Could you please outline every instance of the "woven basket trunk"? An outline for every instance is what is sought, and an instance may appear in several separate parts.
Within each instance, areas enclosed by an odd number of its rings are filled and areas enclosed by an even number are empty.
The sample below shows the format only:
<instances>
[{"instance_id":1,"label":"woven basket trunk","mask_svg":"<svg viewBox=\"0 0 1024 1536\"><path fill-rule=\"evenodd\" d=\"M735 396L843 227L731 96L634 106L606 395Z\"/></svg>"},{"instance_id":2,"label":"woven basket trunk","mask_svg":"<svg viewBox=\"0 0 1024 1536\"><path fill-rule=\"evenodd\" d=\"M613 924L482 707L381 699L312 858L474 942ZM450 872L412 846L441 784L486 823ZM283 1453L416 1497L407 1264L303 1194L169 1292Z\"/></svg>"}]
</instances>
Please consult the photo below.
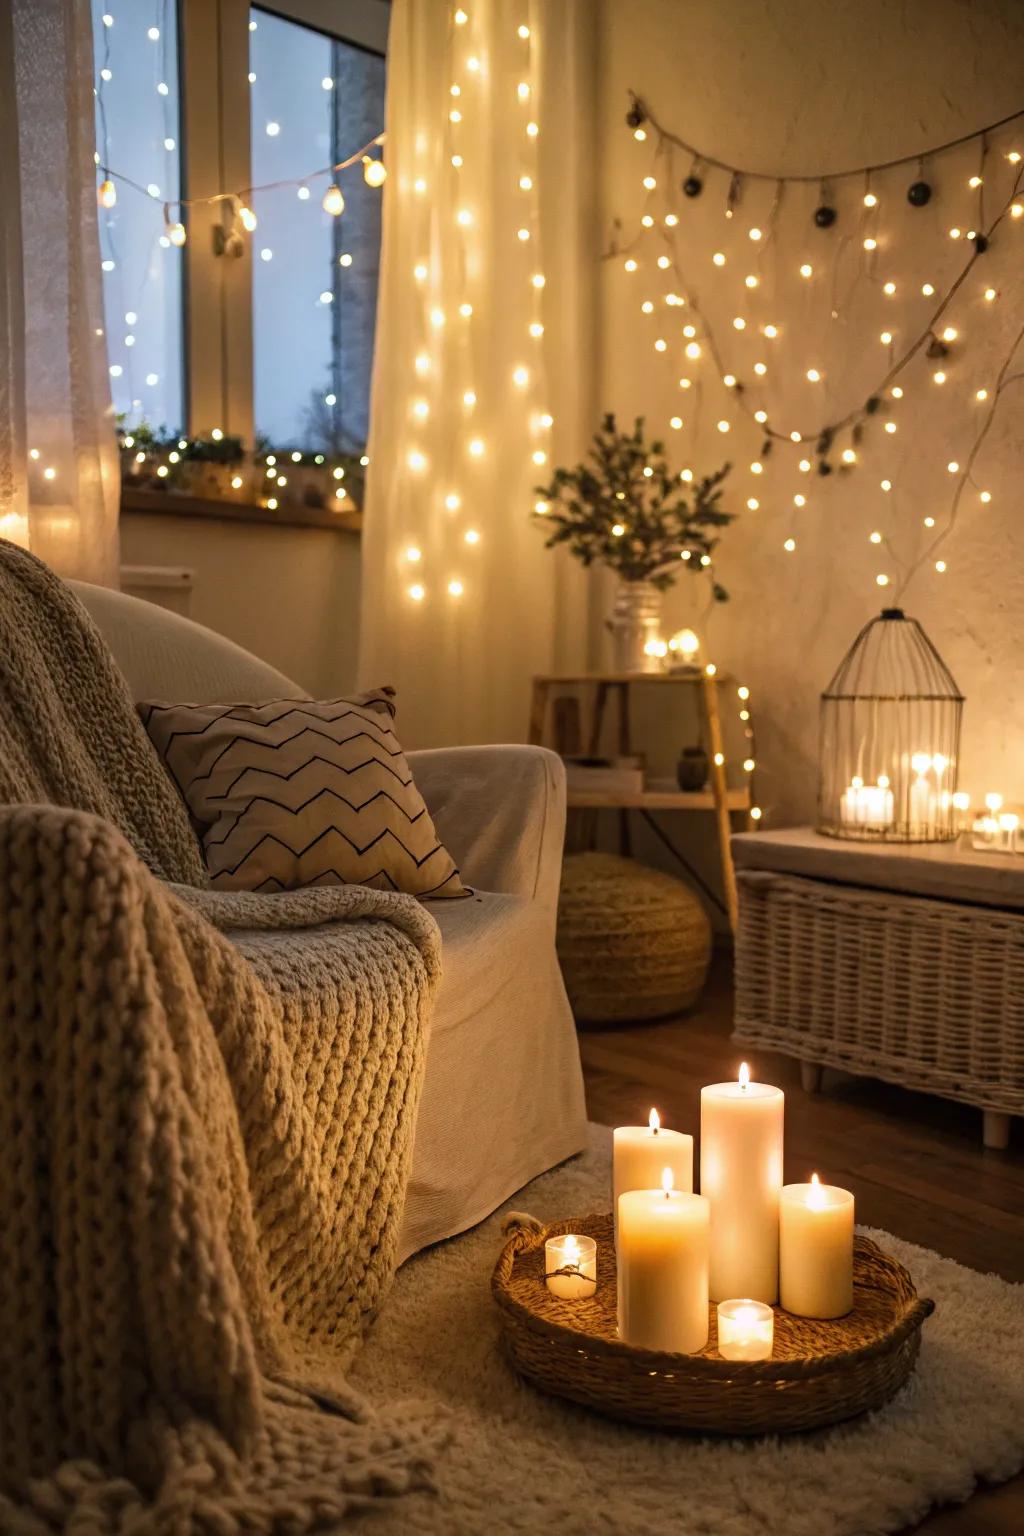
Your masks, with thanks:
<instances>
[{"instance_id":1,"label":"woven basket trunk","mask_svg":"<svg viewBox=\"0 0 1024 1536\"><path fill-rule=\"evenodd\" d=\"M767 872L738 870L740 917L737 937L735 1038L809 1061L871 1076L990 1110L1024 1114L1024 914L981 908Z\"/></svg>"},{"instance_id":2,"label":"woven basket trunk","mask_svg":"<svg viewBox=\"0 0 1024 1536\"><path fill-rule=\"evenodd\" d=\"M845 1318L827 1322L796 1318L776 1307L773 1358L757 1362L724 1361L717 1353L717 1313L711 1305L709 1345L697 1355L668 1354L632 1348L617 1337L615 1253L611 1214L576 1218L538 1230L517 1230L505 1244L492 1278L492 1293L500 1311L505 1346L516 1370L542 1389L610 1417L652 1427L736 1436L789 1433L827 1426L878 1407L890 1399L912 1373L919 1349L921 1325L935 1304L918 1296L907 1270L865 1237L854 1238L854 1311ZM545 1238L571 1231L597 1239L597 1292L591 1300L567 1301L551 1296L544 1283Z\"/></svg>"}]
</instances>

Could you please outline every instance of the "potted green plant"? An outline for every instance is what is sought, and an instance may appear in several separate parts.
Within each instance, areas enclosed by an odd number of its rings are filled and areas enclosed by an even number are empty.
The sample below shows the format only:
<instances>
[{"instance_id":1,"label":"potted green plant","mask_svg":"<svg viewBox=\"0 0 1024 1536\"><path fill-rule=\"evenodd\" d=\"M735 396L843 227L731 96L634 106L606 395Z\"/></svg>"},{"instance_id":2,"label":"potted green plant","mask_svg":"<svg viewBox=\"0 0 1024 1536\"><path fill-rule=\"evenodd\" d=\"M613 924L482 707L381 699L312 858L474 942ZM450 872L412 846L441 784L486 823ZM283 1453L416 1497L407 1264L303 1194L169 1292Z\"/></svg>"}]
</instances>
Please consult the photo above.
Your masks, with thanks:
<instances>
[{"instance_id":1,"label":"potted green plant","mask_svg":"<svg viewBox=\"0 0 1024 1536\"><path fill-rule=\"evenodd\" d=\"M572 468L557 467L549 485L536 488L533 516L547 531L546 547L564 545L584 566L601 563L618 573L619 587L609 625L615 642L614 668L619 671L652 671L661 667L655 648L659 637L662 593L672 586L682 566L696 573L709 573L718 538L715 534L735 517L720 507L721 486L731 468L729 464L701 479L669 469L662 441L645 441L643 418L637 418L632 432L619 432L613 413L606 414L585 461ZM726 590L712 577L713 599L726 600Z\"/></svg>"}]
</instances>

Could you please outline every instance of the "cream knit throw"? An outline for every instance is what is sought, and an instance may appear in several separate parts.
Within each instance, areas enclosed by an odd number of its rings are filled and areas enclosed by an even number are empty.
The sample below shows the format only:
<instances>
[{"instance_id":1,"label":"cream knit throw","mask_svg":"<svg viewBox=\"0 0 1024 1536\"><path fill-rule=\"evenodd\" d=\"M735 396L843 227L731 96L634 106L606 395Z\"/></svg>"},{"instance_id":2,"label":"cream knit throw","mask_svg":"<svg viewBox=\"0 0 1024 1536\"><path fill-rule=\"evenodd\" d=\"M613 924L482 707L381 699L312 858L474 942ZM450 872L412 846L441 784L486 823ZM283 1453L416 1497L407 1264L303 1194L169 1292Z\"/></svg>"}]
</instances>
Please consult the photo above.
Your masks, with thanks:
<instances>
[{"instance_id":1,"label":"cream knit throw","mask_svg":"<svg viewBox=\"0 0 1024 1536\"><path fill-rule=\"evenodd\" d=\"M140 836L153 867L188 872L188 845L173 814L163 840L162 791L141 753L122 768L106 753L111 818L45 805L0 806L0 1532L137 1536L244 1536L328 1529L354 1507L425 1484L439 1429L409 1410L373 1416L344 1387L344 1367L391 1279L423 1062L426 1018L440 968L437 927L415 899L351 886L265 897L170 888L153 877L109 820ZM92 666L97 642L73 600L66 602L69 631L29 625L28 665L41 689L40 726L20 728L18 710L30 695L17 670L18 629L1 621L10 650L0 660L0 783L10 799L18 788L97 800L98 729L128 745L131 704L109 690L100 722L77 700L78 666ZM15 569L28 570L51 613L61 606L40 566L0 545L0 608ZM45 668L48 644L68 693L59 701ZM48 739L64 723L75 742ZM127 798L139 783L142 809Z\"/></svg>"}]
</instances>

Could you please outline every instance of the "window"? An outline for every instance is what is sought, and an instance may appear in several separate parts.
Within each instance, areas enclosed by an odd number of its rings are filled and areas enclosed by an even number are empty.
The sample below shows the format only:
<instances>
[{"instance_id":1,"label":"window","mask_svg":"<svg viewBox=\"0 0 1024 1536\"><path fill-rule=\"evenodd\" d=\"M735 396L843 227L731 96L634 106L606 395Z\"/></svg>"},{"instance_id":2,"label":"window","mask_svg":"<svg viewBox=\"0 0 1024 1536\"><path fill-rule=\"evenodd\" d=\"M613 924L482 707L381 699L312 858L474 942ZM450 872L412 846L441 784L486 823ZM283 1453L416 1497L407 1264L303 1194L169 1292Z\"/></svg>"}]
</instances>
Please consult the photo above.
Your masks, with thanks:
<instances>
[{"instance_id":1,"label":"window","mask_svg":"<svg viewBox=\"0 0 1024 1536\"><path fill-rule=\"evenodd\" d=\"M97 149L101 178L109 166L119 174L112 184L116 203L100 207L99 224L105 320L113 407L132 426L144 419L176 433L184 424L182 306L183 252L168 239L165 203L173 211L181 176L176 5L166 1L151 6L119 5L113 13L105 0L93 0Z\"/></svg>"},{"instance_id":2,"label":"window","mask_svg":"<svg viewBox=\"0 0 1024 1536\"><path fill-rule=\"evenodd\" d=\"M113 401L128 423L206 436L215 428L246 441L335 453L357 452L367 442L382 197L355 166L337 177L345 202L340 218L323 209L332 165L369 142L384 128L386 0L284 0L273 12L234 0L149 0L93 0L99 181L109 172L115 201L99 209L106 326ZM243 232L239 212L245 202L256 216L255 228ZM220 200L217 194L247 189L237 202Z\"/></svg>"},{"instance_id":3,"label":"window","mask_svg":"<svg viewBox=\"0 0 1024 1536\"><path fill-rule=\"evenodd\" d=\"M330 173L312 174L345 158L380 132L384 113L384 60L376 55L255 7L250 18L251 152L253 186L286 183L254 194L257 257L253 270L254 403L257 434L271 442L329 451L351 452L366 443L380 239L380 196L355 169L338 179L343 185L344 213L335 218L321 206L335 179Z\"/></svg>"}]
</instances>

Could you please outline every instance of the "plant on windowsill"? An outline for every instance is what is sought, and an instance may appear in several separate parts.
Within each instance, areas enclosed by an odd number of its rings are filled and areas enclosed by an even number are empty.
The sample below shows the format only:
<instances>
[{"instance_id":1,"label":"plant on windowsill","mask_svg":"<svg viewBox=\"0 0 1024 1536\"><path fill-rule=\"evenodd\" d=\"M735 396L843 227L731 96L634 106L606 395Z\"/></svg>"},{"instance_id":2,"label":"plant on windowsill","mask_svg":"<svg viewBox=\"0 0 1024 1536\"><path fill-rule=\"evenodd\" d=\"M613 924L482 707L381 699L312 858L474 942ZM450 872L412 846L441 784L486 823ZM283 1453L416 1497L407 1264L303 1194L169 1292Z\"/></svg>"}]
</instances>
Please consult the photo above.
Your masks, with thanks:
<instances>
[{"instance_id":1,"label":"plant on windowsill","mask_svg":"<svg viewBox=\"0 0 1024 1536\"><path fill-rule=\"evenodd\" d=\"M358 452L329 454L288 447L275 449L266 439L260 439L251 454L238 438L222 434L191 438L151 427L147 422L128 429L121 420L118 433L123 482L126 486L234 503L254 502L274 510L295 506L345 512L361 505L365 471L364 454Z\"/></svg>"},{"instance_id":2,"label":"plant on windowsill","mask_svg":"<svg viewBox=\"0 0 1024 1536\"><path fill-rule=\"evenodd\" d=\"M730 464L699 480L686 470L679 474L669 469L662 441L645 441L643 418L637 418L632 432L619 432L614 415L607 413L586 460L570 469L557 467L549 485L535 488L534 518L547 529L546 547L564 545L583 565L602 564L615 571L621 580L609 628L614 638L616 671L656 671L661 667L658 651L662 593L673 586L682 562L690 571L710 575L713 600L724 601L729 595L711 574L714 551L720 541L713 531L726 527L735 517L720 507L721 486L729 472Z\"/></svg>"}]
</instances>

